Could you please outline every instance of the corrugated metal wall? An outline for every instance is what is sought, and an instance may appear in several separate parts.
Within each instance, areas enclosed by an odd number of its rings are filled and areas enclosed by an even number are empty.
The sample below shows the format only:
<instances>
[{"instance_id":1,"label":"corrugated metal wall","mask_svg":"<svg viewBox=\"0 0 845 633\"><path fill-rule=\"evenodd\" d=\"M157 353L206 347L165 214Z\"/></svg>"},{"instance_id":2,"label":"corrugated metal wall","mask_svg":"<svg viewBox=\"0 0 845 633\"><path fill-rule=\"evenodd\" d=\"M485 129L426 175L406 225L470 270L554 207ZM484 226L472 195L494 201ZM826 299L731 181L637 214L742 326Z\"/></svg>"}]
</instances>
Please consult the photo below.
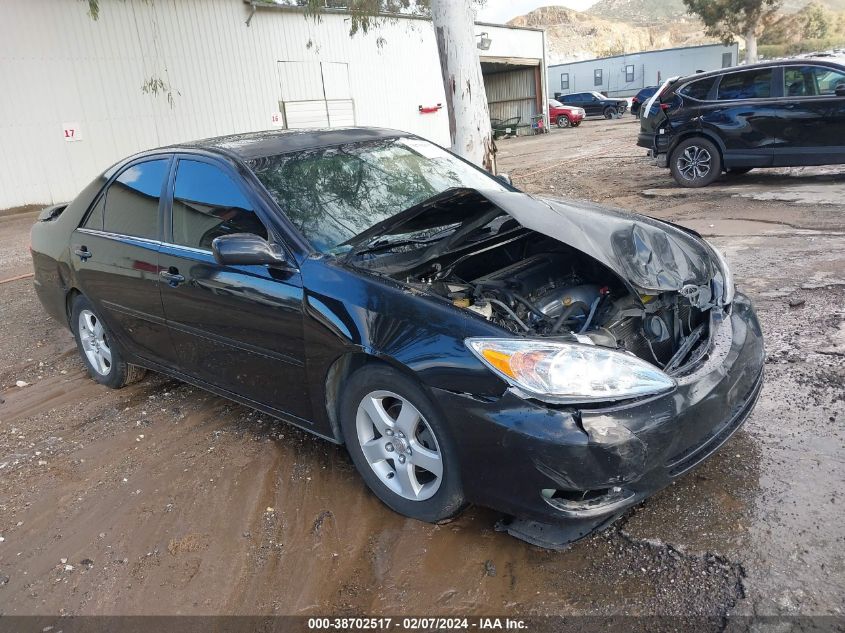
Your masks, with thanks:
<instances>
[{"instance_id":1,"label":"corrugated metal wall","mask_svg":"<svg viewBox=\"0 0 845 633\"><path fill-rule=\"evenodd\" d=\"M531 124L531 116L537 115L535 68L528 67L509 71L485 74L484 81L491 118L508 119L517 116L521 117L521 124Z\"/></svg>"},{"instance_id":2,"label":"corrugated metal wall","mask_svg":"<svg viewBox=\"0 0 845 633\"><path fill-rule=\"evenodd\" d=\"M272 128L271 116L288 86L282 86L278 61L348 62L348 88L354 102L356 124L390 127L412 131L447 146L449 142L446 110L421 116L417 106L443 102L444 96L438 63L418 63L422 59L438 60L430 22L415 20L390 21L373 31L350 38L347 16L326 14L318 25L299 13L260 8L246 27L250 7L239 0L173 0L102 2L99 22L87 16L87 3L76 0L3 0L0 4L0 204L0 208L28 203L49 203L70 199L95 175L120 158L146 148L210 136ZM143 94L142 83L156 76L172 87L172 106L165 95ZM64 124L74 124L82 140L67 143L63 137Z\"/></svg>"},{"instance_id":3,"label":"corrugated metal wall","mask_svg":"<svg viewBox=\"0 0 845 633\"><path fill-rule=\"evenodd\" d=\"M729 53L734 64L737 61L738 44L727 45L716 44L643 52L585 61L548 66L548 89L550 96L557 93L568 94L590 91L604 92L610 96L632 96L642 87L657 85L662 81L676 75L684 76L692 74L698 70L714 70L722 67L723 54ZM625 68L628 64L634 66L634 81L627 83ZM561 76L564 72L569 75L569 90L561 88ZM602 85L595 85L594 76L595 70L602 70Z\"/></svg>"}]
</instances>

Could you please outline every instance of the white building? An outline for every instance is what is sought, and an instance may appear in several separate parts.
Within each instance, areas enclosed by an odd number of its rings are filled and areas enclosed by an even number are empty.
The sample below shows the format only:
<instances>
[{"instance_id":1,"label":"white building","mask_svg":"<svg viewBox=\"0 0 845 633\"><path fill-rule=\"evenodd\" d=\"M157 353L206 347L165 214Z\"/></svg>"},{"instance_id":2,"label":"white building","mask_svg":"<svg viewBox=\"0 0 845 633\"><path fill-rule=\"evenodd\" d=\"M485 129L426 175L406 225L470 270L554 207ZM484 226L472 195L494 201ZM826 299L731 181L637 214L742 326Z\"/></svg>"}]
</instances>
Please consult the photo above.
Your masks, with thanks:
<instances>
[{"instance_id":1,"label":"white building","mask_svg":"<svg viewBox=\"0 0 845 633\"><path fill-rule=\"evenodd\" d=\"M26 204L53 203L70 199L96 175L118 159L144 149L198 138L281 127L341 126L354 125L388 127L413 132L448 147L449 135L441 73L432 25L428 20L412 17L387 18L375 29L350 37L350 15L329 9L317 20L306 18L300 9L236 0L101 0L99 20L89 17L87 3L76 0L1 0L0 17L0 208ZM490 41L488 50L480 50L492 117L523 116L524 123L545 107L545 43L543 31L477 24L476 37Z\"/></svg>"},{"instance_id":2,"label":"white building","mask_svg":"<svg viewBox=\"0 0 845 633\"><path fill-rule=\"evenodd\" d=\"M549 66L548 86L550 95L563 95L593 91L600 92L612 97L623 97L635 95L643 87L659 85L669 77L691 75L698 71L705 71L732 66L738 64L738 44L734 43L727 46L719 44L683 47L628 54Z\"/></svg>"}]
</instances>

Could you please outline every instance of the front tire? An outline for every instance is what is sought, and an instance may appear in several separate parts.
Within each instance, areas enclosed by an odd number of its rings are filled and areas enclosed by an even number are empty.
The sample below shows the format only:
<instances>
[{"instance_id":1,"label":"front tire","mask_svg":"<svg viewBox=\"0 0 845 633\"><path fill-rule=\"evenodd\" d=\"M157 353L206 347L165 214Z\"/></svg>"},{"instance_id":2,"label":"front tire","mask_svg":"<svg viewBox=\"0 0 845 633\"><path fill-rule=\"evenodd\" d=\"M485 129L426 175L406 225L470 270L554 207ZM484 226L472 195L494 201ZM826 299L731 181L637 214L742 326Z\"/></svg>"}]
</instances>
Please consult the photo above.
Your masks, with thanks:
<instances>
[{"instance_id":1,"label":"front tire","mask_svg":"<svg viewBox=\"0 0 845 633\"><path fill-rule=\"evenodd\" d=\"M369 488L378 498L397 513L426 522L441 522L452 518L461 512L466 504L462 488L457 453L446 423L420 386L406 375L383 365L367 365L355 372L347 382L341 397L339 410L341 427L346 445L354 464Z\"/></svg>"},{"instance_id":2,"label":"front tire","mask_svg":"<svg viewBox=\"0 0 845 633\"><path fill-rule=\"evenodd\" d=\"M570 127L571 123L569 119L564 115L560 115L557 119L557 123L556 123L559 128L566 128Z\"/></svg>"},{"instance_id":3,"label":"front tire","mask_svg":"<svg viewBox=\"0 0 845 633\"><path fill-rule=\"evenodd\" d=\"M122 352L112 334L89 300L82 295L78 295L73 302L70 322L80 355L90 376L97 382L113 389L118 389L143 377L147 370L125 362Z\"/></svg>"},{"instance_id":4,"label":"front tire","mask_svg":"<svg viewBox=\"0 0 845 633\"><path fill-rule=\"evenodd\" d=\"M604 118L609 120L613 118L616 112L615 108L610 107L606 107L603 112Z\"/></svg>"},{"instance_id":5,"label":"front tire","mask_svg":"<svg viewBox=\"0 0 845 633\"><path fill-rule=\"evenodd\" d=\"M717 147L709 140L698 137L683 140L672 152L669 161L670 170L676 182L682 187L693 188L703 187L712 183L721 173L721 159Z\"/></svg>"}]
</instances>

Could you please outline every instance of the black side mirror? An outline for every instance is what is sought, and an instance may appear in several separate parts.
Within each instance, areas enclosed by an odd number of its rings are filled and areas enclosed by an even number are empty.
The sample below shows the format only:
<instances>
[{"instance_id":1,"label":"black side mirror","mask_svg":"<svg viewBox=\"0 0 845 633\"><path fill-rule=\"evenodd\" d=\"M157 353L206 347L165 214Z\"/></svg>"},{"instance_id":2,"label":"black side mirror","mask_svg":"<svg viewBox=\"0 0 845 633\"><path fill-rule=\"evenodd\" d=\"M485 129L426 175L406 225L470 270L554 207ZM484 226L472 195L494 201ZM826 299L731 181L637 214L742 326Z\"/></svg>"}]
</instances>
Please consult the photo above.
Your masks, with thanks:
<instances>
[{"instance_id":1,"label":"black side mirror","mask_svg":"<svg viewBox=\"0 0 845 633\"><path fill-rule=\"evenodd\" d=\"M499 180L500 180L507 184L512 186L512 180L509 174L505 173L501 173L496 176Z\"/></svg>"},{"instance_id":2,"label":"black side mirror","mask_svg":"<svg viewBox=\"0 0 845 633\"><path fill-rule=\"evenodd\" d=\"M269 265L292 269L297 268L287 257L283 249L278 245L271 243L257 235L248 233L236 233L215 238L212 242L212 251L216 261L223 265Z\"/></svg>"},{"instance_id":3,"label":"black side mirror","mask_svg":"<svg viewBox=\"0 0 845 633\"><path fill-rule=\"evenodd\" d=\"M838 96L845 96L845 83L842 83L835 86L835 95Z\"/></svg>"}]
</instances>

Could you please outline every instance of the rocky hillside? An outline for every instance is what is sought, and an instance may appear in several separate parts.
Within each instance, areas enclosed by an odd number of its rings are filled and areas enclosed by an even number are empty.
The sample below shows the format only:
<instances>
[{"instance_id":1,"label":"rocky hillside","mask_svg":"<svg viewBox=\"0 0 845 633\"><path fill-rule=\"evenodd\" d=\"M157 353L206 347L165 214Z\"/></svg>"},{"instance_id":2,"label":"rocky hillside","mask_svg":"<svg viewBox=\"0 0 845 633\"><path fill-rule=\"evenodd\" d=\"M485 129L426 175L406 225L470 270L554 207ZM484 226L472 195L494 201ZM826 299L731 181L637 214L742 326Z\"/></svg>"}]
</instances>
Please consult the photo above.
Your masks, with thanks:
<instances>
[{"instance_id":1,"label":"rocky hillside","mask_svg":"<svg viewBox=\"0 0 845 633\"><path fill-rule=\"evenodd\" d=\"M683 0L601 0L589 8L586 12L597 17L634 24L643 24L648 25L665 24L678 19L689 19ZM841 11L845 10L845 0L783 0L781 7L781 13L788 14L798 12L812 2L816 2L822 5L828 10Z\"/></svg>"},{"instance_id":2,"label":"rocky hillside","mask_svg":"<svg viewBox=\"0 0 845 633\"><path fill-rule=\"evenodd\" d=\"M653 0L600 0L585 12L597 17L639 25L647 25L664 24L679 19L688 20L687 10L682 0L661 0L657 2Z\"/></svg>"},{"instance_id":3,"label":"rocky hillside","mask_svg":"<svg viewBox=\"0 0 845 633\"><path fill-rule=\"evenodd\" d=\"M509 21L510 25L546 28L549 51L549 64L614 55L630 52L712 43L717 40L705 36L703 26L697 18L688 14L682 0L600 0L583 13L560 6L541 7ZM813 7L822 7L829 23L827 35L838 41L839 33L845 33L845 17L839 12L845 10L845 0L784 0L782 7L783 16L770 27L773 31L770 37L761 38L761 43L776 43L793 44L811 36L805 26L806 16ZM827 45L826 41L818 40L816 45Z\"/></svg>"},{"instance_id":4,"label":"rocky hillside","mask_svg":"<svg viewBox=\"0 0 845 633\"><path fill-rule=\"evenodd\" d=\"M609 20L584 12L580 12L558 6L540 7L525 15L512 19L509 24L517 26L527 26L546 29L550 64L581 59L588 59L630 52L708 43L714 41L704 36L700 23L689 16L677 16L670 21L651 26L634 22ZM623 2L627 0L601 0L605 2ZM643 2L649 0L630 0Z\"/></svg>"}]
</instances>

